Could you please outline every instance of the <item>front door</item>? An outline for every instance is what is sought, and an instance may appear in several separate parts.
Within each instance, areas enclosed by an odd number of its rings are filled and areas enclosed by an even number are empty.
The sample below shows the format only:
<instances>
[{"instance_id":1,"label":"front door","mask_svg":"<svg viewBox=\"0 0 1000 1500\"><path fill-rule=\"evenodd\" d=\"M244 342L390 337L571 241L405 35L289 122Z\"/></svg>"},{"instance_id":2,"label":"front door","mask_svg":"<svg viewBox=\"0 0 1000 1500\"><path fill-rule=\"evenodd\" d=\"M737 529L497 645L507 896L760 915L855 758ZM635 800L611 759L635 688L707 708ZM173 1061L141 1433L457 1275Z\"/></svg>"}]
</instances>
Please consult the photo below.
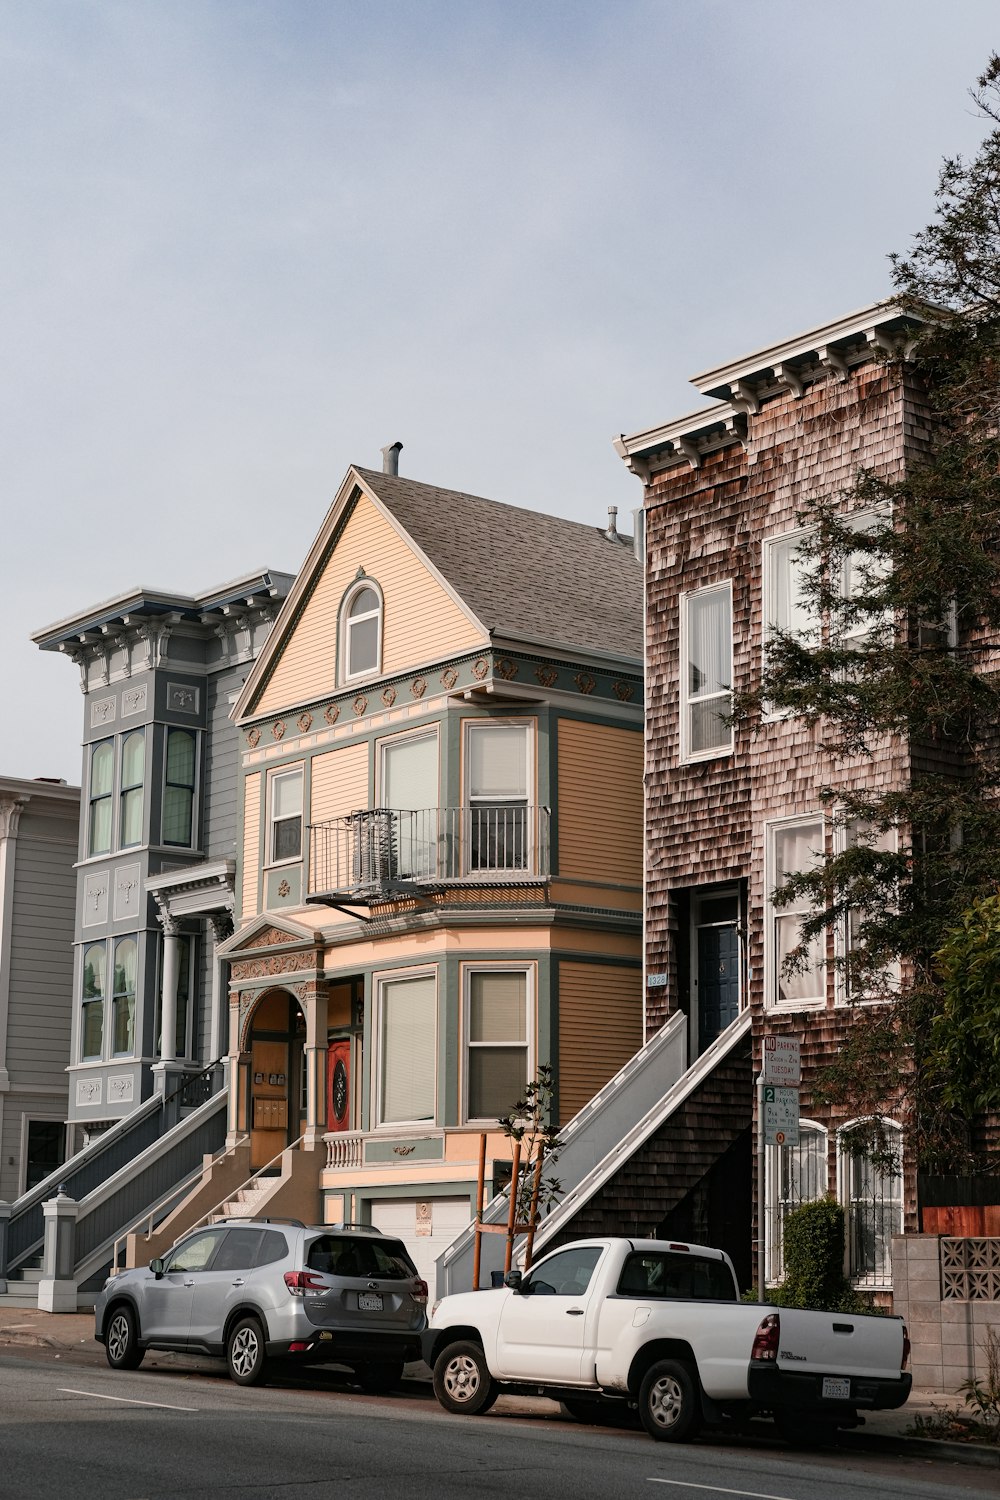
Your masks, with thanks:
<instances>
[{"instance_id":1,"label":"front door","mask_svg":"<svg viewBox=\"0 0 1000 1500\"><path fill-rule=\"evenodd\" d=\"M351 1038L339 1038L329 1042L327 1056L327 1129L332 1133L349 1131L352 1127L351 1068Z\"/></svg>"},{"instance_id":2,"label":"front door","mask_svg":"<svg viewBox=\"0 0 1000 1500\"><path fill-rule=\"evenodd\" d=\"M740 949L738 929L739 905L738 892L711 893L695 898L693 909L693 969L699 1055L704 1052L727 1026L738 1017L740 1007Z\"/></svg>"},{"instance_id":3,"label":"front door","mask_svg":"<svg viewBox=\"0 0 1000 1500\"><path fill-rule=\"evenodd\" d=\"M251 1052L251 1168L257 1170L271 1163L288 1144L289 1046L288 1042L253 1038Z\"/></svg>"}]
</instances>

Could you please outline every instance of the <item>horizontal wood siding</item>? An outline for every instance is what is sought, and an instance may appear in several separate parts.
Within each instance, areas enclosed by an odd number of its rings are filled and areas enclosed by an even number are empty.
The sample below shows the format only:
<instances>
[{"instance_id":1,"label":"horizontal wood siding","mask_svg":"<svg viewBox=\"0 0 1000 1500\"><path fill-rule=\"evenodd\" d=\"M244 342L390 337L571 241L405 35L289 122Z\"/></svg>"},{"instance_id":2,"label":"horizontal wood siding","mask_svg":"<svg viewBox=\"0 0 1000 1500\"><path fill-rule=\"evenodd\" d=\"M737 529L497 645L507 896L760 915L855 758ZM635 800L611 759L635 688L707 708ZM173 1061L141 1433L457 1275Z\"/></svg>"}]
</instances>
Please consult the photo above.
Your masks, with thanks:
<instances>
[{"instance_id":1,"label":"horizontal wood siding","mask_svg":"<svg viewBox=\"0 0 1000 1500\"><path fill-rule=\"evenodd\" d=\"M69 1059L73 988L73 955L76 837L76 818L66 820L60 841L35 833L30 808L22 815L15 851L11 944L10 995L7 1035L7 1066L13 1086L46 1087L65 1099L67 1088L65 1069ZM49 832L50 819L39 822Z\"/></svg>"},{"instance_id":2,"label":"horizontal wood siding","mask_svg":"<svg viewBox=\"0 0 1000 1500\"><path fill-rule=\"evenodd\" d=\"M336 663L338 614L343 596L361 568L381 586L385 606L382 675L391 675L432 659L469 649L484 639L403 538L366 496L362 496L300 617L282 648L279 660L255 709L262 713L285 708L329 694L337 684Z\"/></svg>"},{"instance_id":3,"label":"horizontal wood siding","mask_svg":"<svg viewBox=\"0 0 1000 1500\"><path fill-rule=\"evenodd\" d=\"M369 806L369 747L366 741L313 757L311 771L311 822L322 822Z\"/></svg>"},{"instance_id":4,"label":"horizontal wood siding","mask_svg":"<svg viewBox=\"0 0 1000 1500\"><path fill-rule=\"evenodd\" d=\"M261 860L260 837L260 808L261 774L255 773L246 777L244 785L244 808L242 894L241 916L244 921L257 912L258 874Z\"/></svg>"},{"instance_id":5,"label":"horizontal wood siding","mask_svg":"<svg viewBox=\"0 0 1000 1500\"><path fill-rule=\"evenodd\" d=\"M560 876L642 886L643 748L641 729L632 730L562 718L558 726L558 855Z\"/></svg>"},{"instance_id":6,"label":"horizontal wood siding","mask_svg":"<svg viewBox=\"0 0 1000 1500\"><path fill-rule=\"evenodd\" d=\"M641 973L639 969L562 961L558 971L558 1080L560 1121L564 1124L636 1053L642 1042Z\"/></svg>"}]
</instances>

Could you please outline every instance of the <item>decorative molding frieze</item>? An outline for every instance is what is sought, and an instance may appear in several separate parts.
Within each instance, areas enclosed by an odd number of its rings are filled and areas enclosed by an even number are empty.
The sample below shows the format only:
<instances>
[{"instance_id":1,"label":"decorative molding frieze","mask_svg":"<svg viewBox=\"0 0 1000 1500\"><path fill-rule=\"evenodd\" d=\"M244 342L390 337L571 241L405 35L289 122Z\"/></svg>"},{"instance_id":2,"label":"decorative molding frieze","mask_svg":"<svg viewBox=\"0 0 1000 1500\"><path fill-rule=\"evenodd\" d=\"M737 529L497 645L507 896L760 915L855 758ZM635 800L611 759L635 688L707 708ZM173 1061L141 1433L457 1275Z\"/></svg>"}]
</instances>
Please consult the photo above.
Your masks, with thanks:
<instances>
[{"instance_id":1,"label":"decorative molding frieze","mask_svg":"<svg viewBox=\"0 0 1000 1500\"><path fill-rule=\"evenodd\" d=\"M148 684L144 683L125 689L122 693L122 718L138 715L146 711L148 700Z\"/></svg>"},{"instance_id":2,"label":"decorative molding frieze","mask_svg":"<svg viewBox=\"0 0 1000 1500\"><path fill-rule=\"evenodd\" d=\"M236 981L262 979L314 969L316 962L315 954L312 952L298 953L274 954L266 958L238 961L232 964L232 976Z\"/></svg>"},{"instance_id":3,"label":"decorative molding frieze","mask_svg":"<svg viewBox=\"0 0 1000 1500\"><path fill-rule=\"evenodd\" d=\"M117 715L117 699L113 696L92 700L90 707L90 728L100 728L108 726L114 723Z\"/></svg>"},{"instance_id":4,"label":"decorative molding frieze","mask_svg":"<svg viewBox=\"0 0 1000 1500\"><path fill-rule=\"evenodd\" d=\"M123 1075L110 1075L107 1080L107 1104L131 1102L134 1097L134 1080L131 1074Z\"/></svg>"},{"instance_id":5,"label":"decorative molding frieze","mask_svg":"<svg viewBox=\"0 0 1000 1500\"><path fill-rule=\"evenodd\" d=\"M103 1098L103 1080L99 1078L77 1079L75 1094L76 1106L88 1106L101 1105Z\"/></svg>"},{"instance_id":6,"label":"decorative molding frieze","mask_svg":"<svg viewBox=\"0 0 1000 1500\"><path fill-rule=\"evenodd\" d=\"M270 948L288 944L296 940L293 936L274 927L270 927L260 932L252 939L241 946L243 951L254 949Z\"/></svg>"},{"instance_id":7,"label":"decorative molding frieze","mask_svg":"<svg viewBox=\"0 0 1000 1500\"><path fill-rule=\"evenodd\" d=\"M169 711L198 714L200 705L200 692L198 688L189 685L168 682L166 704Z\"/></svg>"},{"instance_id":8,"label":"decorative molding frieze","mask_svg":"<svg viewBox=\"0 0 1000 1500\"><path fill-rule=\"evenodd\" d=\"M82 909L82 927L88 927L105 925L108 917L109 871L90 872L85 876Z\"/></svg>"},{"instance_id":9,"label":"decorative molding frieze","mask_svg":"<svg viewBox=\"0 0 1000 1500\"><path fill-rule=\"evenodd\" d=\"M138 917L141 885L140 863L119 866L115 871L114 883L113 917L116 922Z\"/></svg>"}]
</instances>

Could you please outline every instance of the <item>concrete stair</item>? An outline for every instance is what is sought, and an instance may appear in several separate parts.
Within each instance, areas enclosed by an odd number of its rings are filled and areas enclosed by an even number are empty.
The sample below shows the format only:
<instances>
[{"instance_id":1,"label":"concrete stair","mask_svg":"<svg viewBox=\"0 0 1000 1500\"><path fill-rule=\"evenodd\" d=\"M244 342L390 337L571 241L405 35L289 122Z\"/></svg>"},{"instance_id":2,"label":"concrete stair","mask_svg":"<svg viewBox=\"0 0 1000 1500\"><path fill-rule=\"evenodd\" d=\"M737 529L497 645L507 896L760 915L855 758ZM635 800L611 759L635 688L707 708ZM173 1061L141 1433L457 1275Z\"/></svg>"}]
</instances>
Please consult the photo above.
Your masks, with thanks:
<instances>
[{"instance_id":1,"label":"concrete stair","mask_svg":"<svg viewBox=\"0 0 1000 1500\"><path fill-rule=\"evenodd\" d=\"M38 1307L38 1285L42 1279L41 1254L31 1258L7 1276L7 1292L0 1295L0 1307Z\"/></svg>"}]
</instances>

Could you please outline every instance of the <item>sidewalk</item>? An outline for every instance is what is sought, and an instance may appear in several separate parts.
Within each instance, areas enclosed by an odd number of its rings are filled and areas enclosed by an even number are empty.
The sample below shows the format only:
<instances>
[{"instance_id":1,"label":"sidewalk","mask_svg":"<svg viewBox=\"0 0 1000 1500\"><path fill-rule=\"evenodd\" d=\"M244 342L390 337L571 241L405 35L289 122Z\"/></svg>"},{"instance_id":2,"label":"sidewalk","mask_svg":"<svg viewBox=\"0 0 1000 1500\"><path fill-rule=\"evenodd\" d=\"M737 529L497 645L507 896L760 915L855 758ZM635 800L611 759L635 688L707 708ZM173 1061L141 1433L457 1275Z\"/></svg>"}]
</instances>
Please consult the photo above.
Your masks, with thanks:
<instances>
[{"instance_id":1,"label":"sidewalk","mask_svg":"<svg viewBox=\"0 0 1000 1500\"><path fill-rule=\"evenodd\" d=\"M846 1448L888 1451L1000 1469L1000 1449L983 1445L935 1441L905 1436L916 1416L930 1417L936 1409L962 1407L961 1397L920 1389L914 1392L901 1410L866 1414L864 1427L841 1435L840 1442ZM21 1347L47 1348L58 1354L69 1352L88 1352L103 1357L103 1352L94 1339L94 1320L92 1312L48 1314L33 1308L0 1307L0 1350ZM546 1417L554 1415L558 1409L552 1401L527 1397L516 1397L517 1410L525 1416Z\"/></svg>"}]
</instances>

